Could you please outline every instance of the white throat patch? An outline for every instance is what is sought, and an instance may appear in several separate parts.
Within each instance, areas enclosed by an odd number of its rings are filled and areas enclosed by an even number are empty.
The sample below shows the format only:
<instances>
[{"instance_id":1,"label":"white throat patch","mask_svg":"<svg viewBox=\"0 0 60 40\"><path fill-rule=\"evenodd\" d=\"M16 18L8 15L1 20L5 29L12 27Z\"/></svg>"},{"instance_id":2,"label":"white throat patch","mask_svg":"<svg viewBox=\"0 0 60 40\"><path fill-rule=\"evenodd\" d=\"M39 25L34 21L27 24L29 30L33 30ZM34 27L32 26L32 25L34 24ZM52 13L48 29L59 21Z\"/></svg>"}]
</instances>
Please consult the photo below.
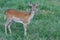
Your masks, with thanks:
<instances>
[{"instance_id":1,"label":"white throat patch","mask_svg":"<svg viewBox=\"0 0 60 40\"><path fill-rule=\"evenodd\" d=\"M28 20L28 22L29 20L28 25L33 17L34 17L35 13L36 12L32 11L30 16Z\"/></svg>"}]
</instances>

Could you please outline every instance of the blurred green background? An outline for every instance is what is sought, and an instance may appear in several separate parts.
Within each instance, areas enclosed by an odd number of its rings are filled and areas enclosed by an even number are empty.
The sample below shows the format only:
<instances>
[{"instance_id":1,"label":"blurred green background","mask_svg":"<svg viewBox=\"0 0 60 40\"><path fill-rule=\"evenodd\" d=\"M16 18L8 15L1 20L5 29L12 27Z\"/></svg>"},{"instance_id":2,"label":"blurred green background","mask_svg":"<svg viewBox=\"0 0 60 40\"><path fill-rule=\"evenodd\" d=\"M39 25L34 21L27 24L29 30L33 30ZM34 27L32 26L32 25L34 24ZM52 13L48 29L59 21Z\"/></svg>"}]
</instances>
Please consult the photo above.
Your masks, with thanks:
<instances>
[{"instance_id":1,"label":"blurred green background","mask_svg":"<svg viewBox=\"0 0 60 40\"><path fill-rule=\"evenodd\" d=\"M0 0L0 40L60 40L60 0ZM19 10L28 11L29 8L28 5L29 2L41 4L40 5L37 9L39 10L36 12L36 14L29 25L28 24L28 29L27 34L28 34L25 38L23 34L24 33L23 24L18 23L14 22L13 23L11 26L12 34L13 35L9 35L9 33L6 37L5 33L4 29L5 31L4 26L4 22L5 24L6 20L4 20L4 15L6 10L8 9L12 9Z\"/></svg>"}]
</instances>

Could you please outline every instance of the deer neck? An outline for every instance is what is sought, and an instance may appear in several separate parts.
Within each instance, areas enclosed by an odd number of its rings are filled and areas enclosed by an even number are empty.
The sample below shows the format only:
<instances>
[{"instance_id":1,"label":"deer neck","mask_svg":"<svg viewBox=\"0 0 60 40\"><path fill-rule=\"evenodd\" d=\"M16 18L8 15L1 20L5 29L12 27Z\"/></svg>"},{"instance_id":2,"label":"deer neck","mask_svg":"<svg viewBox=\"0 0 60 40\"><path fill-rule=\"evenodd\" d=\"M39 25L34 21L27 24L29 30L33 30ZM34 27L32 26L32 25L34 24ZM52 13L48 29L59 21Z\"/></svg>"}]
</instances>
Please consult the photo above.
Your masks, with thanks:
<instances>
[{"instance_id":1,"label":"deer neck","mask_svg":"<svg viewBox=\"0 0 60 40\"><path fill-rule=\"evenodd\" d=\"M32 9L30 12L30 16L29 20L30 20L34 17L35 13L35 10Z\"/></svg>"},{"instance_id":2,"label":"deer neck","mask_svg":"<svg viewBox=\"0 0 60 40\"><path fill-rule=\"evenodd\" d=\"M33 18L35 14L35 11L33 10L31 10L31 15L29 15Z\"/></svg>"}]
</instances>

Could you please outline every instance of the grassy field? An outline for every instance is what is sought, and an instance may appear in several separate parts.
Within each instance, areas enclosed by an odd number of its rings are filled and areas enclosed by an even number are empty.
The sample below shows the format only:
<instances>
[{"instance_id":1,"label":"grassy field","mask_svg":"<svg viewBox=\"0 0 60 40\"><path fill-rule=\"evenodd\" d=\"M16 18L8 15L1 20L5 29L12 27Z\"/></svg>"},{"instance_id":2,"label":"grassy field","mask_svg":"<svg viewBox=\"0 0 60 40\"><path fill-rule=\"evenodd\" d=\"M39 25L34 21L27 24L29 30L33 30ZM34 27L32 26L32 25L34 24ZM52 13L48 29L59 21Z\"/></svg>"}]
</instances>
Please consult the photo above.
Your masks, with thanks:
<instances>
[{"instance_id":1,"label":"grassy field","mask_svg":"<svg viewBox=\"0 0 60 40\"><path fill-rule=\"evenodd\" d=\"M0 0L0 40L60 40L60 0L36 0L38 1L34 0ZM14 22L11 26L12 34L13 35L9 35L9 33L6 37L5 33L4 29L5 31L4 26L4 22L5 24L6 20L4 20L4 15L6 10L9 9L21 10L26 11L29 9L28 4L29 2L36 3L38 2L40 5L37 9L39 10L36 12L36 14L29 25L28 26L28 31L27 32L28 34L25 38L23 34L24 32L23 25L19 23Z\"/></svg>"}]
</instances>

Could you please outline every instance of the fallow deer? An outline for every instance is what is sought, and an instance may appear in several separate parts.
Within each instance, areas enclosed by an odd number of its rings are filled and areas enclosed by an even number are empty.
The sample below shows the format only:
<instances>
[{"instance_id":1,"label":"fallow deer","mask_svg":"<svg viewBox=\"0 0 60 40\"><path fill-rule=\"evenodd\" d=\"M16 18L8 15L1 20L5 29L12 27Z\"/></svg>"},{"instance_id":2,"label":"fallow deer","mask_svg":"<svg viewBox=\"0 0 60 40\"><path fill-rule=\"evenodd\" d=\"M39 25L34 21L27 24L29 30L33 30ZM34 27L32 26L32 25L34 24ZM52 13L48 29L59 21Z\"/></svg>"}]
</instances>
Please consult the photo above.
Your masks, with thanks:
<instances>
[{"instance_id":1,"label":"fallow deer","mask_svg":"<svg viewBox=\"0 0 60 40\"><path fill-rule=\"evenodd\" d=\"M6 15L6 19L5 28L5 32L7 35L7 30L8 28L10 35L11 33L11 29L10 28L12 20L16 22L22 23L24 28L24 35L28 34L26 33L27 31L27 26L30 22L33 17L34 17L36 8L37 6L37 4L32 4L31 2L29 6L31 6L31 8L30 12L22 12L15 10L11 10L13 9L6 10L5 15Z\"/></svg>"}]
</instances>

